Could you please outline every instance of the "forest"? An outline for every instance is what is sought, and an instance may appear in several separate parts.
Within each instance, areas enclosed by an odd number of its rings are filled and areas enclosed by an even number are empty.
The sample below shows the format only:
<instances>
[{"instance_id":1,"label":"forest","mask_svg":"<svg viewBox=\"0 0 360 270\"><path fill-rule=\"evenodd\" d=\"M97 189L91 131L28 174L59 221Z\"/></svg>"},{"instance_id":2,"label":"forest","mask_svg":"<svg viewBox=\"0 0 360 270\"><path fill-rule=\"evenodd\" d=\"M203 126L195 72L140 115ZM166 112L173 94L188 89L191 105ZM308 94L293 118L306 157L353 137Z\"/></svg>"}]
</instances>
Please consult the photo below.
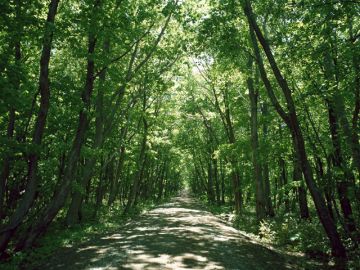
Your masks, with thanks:
<instances>
[{"instance_id":1,"label":"forest","mask_svg":"<svg viewBox=\"0 0 360 270\"><path fill-rule=\"evenodd\" d=\"M247 232L261 242L320 261L337 269L357 269L360 264L360 2L355 0L44 0L0 0L0 257L1 265L15 268L35 260L45 259L66 244L86 241L100 231L121 229L124 221L140 216L147 209L151 209L186 190L214 215L227 218L234 228Z\"/></svg>"}]
</instances>

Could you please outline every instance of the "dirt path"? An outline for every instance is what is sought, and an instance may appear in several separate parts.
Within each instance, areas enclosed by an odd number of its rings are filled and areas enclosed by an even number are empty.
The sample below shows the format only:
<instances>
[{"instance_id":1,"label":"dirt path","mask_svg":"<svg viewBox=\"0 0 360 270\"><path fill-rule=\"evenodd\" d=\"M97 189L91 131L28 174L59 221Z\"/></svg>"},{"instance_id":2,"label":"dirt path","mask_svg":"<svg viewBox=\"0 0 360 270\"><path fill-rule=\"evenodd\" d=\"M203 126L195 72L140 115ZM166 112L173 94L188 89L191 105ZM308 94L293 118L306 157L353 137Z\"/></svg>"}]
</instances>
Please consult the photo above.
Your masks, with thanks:
<instances>
[{"instance_id":1,"label":"dirt path","mask_svg":"<svg viewBox=\"0 0 360 270\"><path fill-rule=\"evenodd\" d=\"M215 216L205 210L193 199L186 196L175 198L169 203L163 205L143 215L136 221L131 221L120 229L118 233L95 239L80 246L59 251L50 261L34 269L149 269L273 269L277 270L284 269L300 269L295 265L290 263L294 258L285 257L264 247L250 242L247 238Z\"/></svg>"}]
</instances>

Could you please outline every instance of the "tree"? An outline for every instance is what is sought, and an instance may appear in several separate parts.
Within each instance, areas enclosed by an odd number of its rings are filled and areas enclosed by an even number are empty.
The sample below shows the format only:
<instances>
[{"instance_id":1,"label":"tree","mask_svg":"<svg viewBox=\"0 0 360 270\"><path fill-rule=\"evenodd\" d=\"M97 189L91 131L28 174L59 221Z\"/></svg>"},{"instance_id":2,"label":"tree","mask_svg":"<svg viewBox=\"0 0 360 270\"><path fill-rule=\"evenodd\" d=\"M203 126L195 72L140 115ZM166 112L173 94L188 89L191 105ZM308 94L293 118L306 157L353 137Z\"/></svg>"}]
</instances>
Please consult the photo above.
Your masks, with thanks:
<instances>
[{"instance_id":1,"label":"tree","mask_svg":"<svg viewBox=\"0 0 360 270\"><path fill-rule=\"evenodd\" d=\"M279 69L269 46L255 20L250 3L246 0L243 4L244 12L248 19L251 30L255 32L260 44L263 48L275 76L279 85L282 90L285 97L288 110L288 114L282 109L270 88L267 88L269 96L270 96L274 106L277 110L279 114L287 124L291 131L294 145L299 156L300 161L305 180L312 196L320 219L329 238L331 244L333 255L337 257L346 257L346 252L337 230L319 190L314 181L312 171L305 148L304 140L297 116L295 107L291 92L287 82L282 75ZM256 51L256 44L254 41L254 48ZM259 62L259 56L257 58Z\"/></svg>"}]
</instances>

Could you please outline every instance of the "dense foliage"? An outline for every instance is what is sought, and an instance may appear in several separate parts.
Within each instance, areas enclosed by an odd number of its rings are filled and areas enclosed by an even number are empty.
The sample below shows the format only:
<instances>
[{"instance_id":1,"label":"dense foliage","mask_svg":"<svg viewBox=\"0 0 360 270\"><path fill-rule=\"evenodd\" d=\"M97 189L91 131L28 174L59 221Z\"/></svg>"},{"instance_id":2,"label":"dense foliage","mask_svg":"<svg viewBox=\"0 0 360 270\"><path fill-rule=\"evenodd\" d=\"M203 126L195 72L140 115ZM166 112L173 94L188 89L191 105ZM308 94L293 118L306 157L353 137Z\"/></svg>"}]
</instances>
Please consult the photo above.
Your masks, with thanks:
<instances>
[{"instance_id":1,"label":"dense foliage","mask_svg":"<svg viewBox=\"0 0 360 270\"><path fill-rule=\"evenodd\" d=\"M188 186L196 196L205 196L210 204L230 208L239 224L244 224L255 208L255 232L272 241L276 238L280 244L297 243L301 250L328 252L339 258L345 258L357 248L360 240L359 228L360 204L360 155L359 132L360 94L360 22L359 18L360 4L355 1L312 0L288 1L211 0L207 1L139 0L28 1L13 0L0 2L0 155L1 167L0 190L0 252L4 258L13 253L32 247L54 222L63 227L98 219L101 211L108 211L118 216L128 214L141 203L161 200ZM314 233L319 241L310 239Z\"/></svg>"}]
</instances>

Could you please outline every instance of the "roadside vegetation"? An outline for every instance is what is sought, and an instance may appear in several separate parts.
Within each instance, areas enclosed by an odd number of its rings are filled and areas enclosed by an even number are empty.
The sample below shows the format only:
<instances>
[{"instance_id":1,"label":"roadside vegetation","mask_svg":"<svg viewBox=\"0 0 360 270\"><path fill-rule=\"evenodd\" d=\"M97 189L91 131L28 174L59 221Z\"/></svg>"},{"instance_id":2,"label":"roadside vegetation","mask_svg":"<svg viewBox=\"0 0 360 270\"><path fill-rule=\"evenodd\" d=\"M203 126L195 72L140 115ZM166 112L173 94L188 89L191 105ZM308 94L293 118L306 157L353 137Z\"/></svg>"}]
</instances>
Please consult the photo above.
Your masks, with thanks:
<instances>
[{"instance_id":1,"label":"roadside vegetation","mask_svg":"<svg viewBox=\"0 0 360 270\"><path fill-rule=\"evenodd\" d=\"M111 228L142 205L171 197L186 186L198 197L204 197L212 207L222 207L232 215L235 226L259 236L263 241L343 265L359 256L360 227L360 60L360 6L356 1L310 0L293 1L207 0L196 1L166 0L37 0L31 1L13 0L0 2L0 257L2 261L20 260L26 252L40 245L49 250L54 246L84 238L96 231Z\"/></svg>"}]
</instances>

